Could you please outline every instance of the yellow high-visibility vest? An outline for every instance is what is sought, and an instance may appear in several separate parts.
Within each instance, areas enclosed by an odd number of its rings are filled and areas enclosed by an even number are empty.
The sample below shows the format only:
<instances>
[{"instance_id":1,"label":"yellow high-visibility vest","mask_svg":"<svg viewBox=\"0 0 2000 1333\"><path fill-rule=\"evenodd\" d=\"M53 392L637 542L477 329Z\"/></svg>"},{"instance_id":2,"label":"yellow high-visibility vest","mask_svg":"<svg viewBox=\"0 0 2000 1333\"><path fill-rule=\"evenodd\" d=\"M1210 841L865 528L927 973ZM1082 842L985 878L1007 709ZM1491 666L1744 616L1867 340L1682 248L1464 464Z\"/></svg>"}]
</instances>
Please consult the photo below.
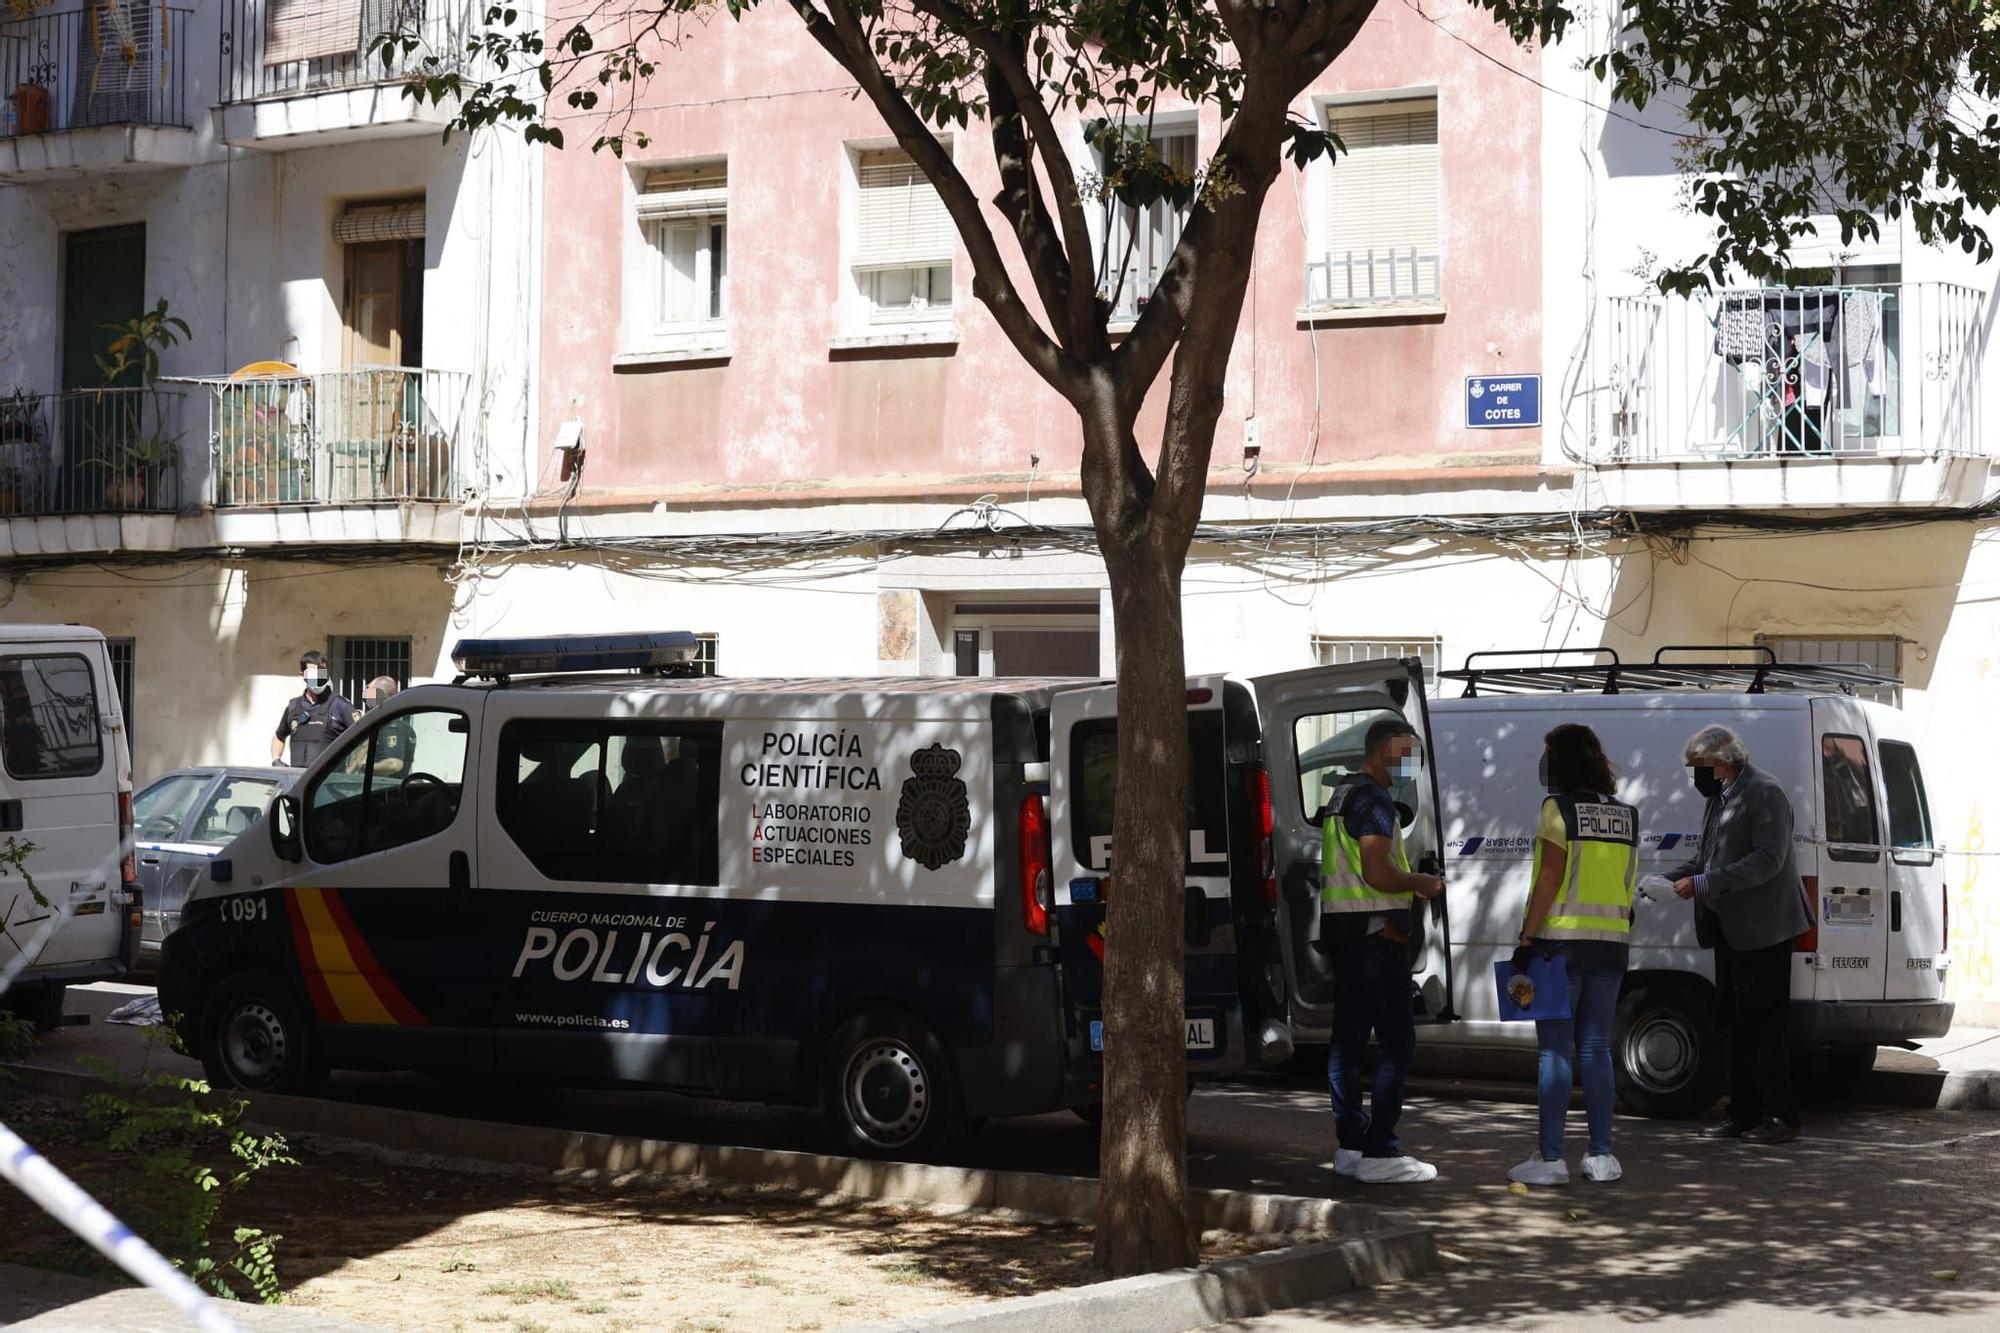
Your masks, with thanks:
<instances>
[{"instance_id":1,"label":"yellow high-visibility vest","mask_svg":"<svg viewBox=\"0 0 2000 1333\"><path fill-rule=\"evenodd\" d=\"M1590 792L1567 792L1548 797L1562 814L1566 857L1563 885L1540 934L1540 939L1628 942L1637 874L1637 812L1633 806ZM1543 837L1535 837L1534 883L1540 882Z\"/></svg>"}]
</instances>

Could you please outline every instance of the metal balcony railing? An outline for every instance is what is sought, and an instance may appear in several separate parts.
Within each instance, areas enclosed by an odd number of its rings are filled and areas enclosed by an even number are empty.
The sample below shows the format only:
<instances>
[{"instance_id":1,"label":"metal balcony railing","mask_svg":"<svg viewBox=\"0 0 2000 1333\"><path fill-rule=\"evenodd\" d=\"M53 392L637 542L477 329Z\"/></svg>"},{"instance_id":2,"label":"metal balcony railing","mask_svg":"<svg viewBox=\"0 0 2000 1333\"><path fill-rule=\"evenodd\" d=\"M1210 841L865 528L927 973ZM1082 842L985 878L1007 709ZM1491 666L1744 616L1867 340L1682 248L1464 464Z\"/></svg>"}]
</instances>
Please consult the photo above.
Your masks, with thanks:
<instances>
[{"instance_id":1,"label":"metal balcony railing","mask_svg":"<svg viewBox=\"0 0 2000 1333\"><path fill-rule=\"evenodd\" d=\"M48 14L0 23L0 95L7 99L0 111L0 133L10 137L104 126L188 127L186 38L190 10L129 1L117 4L93 4L83 10Z\"/></svg>"},{"instance_id":2,"label":"metal balcony railing","mask_svg":"<svg viewBox=\"0 0 2000 1333\"><path fill-rule=\"evenodd\" d=\"M1306 264L1306 303L1307 308L1426 302L1441 299L1441 254L1421 252L1416 247L1331 254Z\"/></svg>"},{"instance_id":3,"label":"metal balcony railing","mask_svg":"<svg viewBox=\"0 0 2000 1333\"><path fill-rule=\"evenodd\" d=\"M435 57L447 68L459 67L483 6L472 0L261 0L221 0L225 7L222 29L223 99L227 103L296 96L402 82L422 67L425 57ZM377 38L392 33L399 40L376 50ZM413 54L404 54L401 38L413 38L417 44Z\"/></svg>"},{"instance_id":4,"label":"metal balcony railing","mask_svg":"<svg viewBox=\"0 0 2000 1333\"><path fill-rule=\"evenodd\" d=\"M1694 298L1643 296L1612 298L1608 304L1607 365L1600 368L1604 407L1596 425L1611 461L1859 456L1981 456L1991 452L1981 433L1984 336L1983 294L1955 284L1925 282L1812 287L1726 289Z\"/></svg>"},{"instance_id":5,"label":"metal balcony railing","mask_svg":"<svg viewBox=\"0 0 2000 1333\"><path fill-rule=\"evenodd\" d=\"M336 371L193 380L207 393L210 461L208 501L219 507L419 501L449 502L460 498L459 470L478 433L470 376L466 373L403 368L368 368Z\"/></svg>"},{"instance_id":6,"label":"metal balcony railing","mask_svg":"<svg viewBox=\"0 0 2000 1333\"><path fill-rule=\"evenodd\" d=\"M184 393L170 387L89 389L42 395L16 392L0 400L0 517L30 517L103 513L172 513L178 511L181 494Z\"/></svg>"}]
</instances>

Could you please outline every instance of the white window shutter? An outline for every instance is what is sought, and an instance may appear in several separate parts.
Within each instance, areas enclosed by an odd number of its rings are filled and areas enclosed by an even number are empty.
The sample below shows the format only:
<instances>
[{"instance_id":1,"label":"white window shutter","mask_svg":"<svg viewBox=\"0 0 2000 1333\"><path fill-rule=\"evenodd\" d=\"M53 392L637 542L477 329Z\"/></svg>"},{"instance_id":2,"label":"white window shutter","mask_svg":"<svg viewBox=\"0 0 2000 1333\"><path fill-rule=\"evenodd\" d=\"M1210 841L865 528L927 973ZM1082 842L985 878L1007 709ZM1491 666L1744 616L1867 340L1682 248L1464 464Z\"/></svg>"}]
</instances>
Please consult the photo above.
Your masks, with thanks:
<instances>
[{"instance_id":1,"label":"white window shutter","mask_svg":"<svg viewBox=\"0 0 2000 1333\"><path fill-rule=\"evenodd\" d=\"M934 187L906 154L892 150L864 152L859 163L856 269L885 269L950 264L955 253L956 231Z\"/></svg>"},{"instance_id":2,"label":"white window shutter","mask_svg":"<svg viewBox=\"0 0 2000 1333\"><path fill-rule=\"evenodd\" d=\"M363 33L362 0L270 0L265 11L265 41L263 62L267 67L305 60L364 55L375 33Z\"/></svg>"},{"instance_id":3,"label":"white window shutter","mask_svg":"<svg viewBox=\"0 0 2000 1333\"><path fill-rule=\"evenodd\" d=\"M638 216L643 220L704 217L726 214L728 199L726 166L722 163L701 166L653 170L646 173L636 205Z\"/></svg>"},{"instance_id":4,"label":"white window shutter","mask_svg":"<svg viewBox=\"0 0 2000 1333\"><path fill-rule=\"evenodd\" d=\"M1378 257L1437 256L1440 251L1438 119L1435 99L1331 108L1328 122L1346 146L1333 165L1327 256L1337 262L1351 255L1358 263L1371 251Z\"/></svg>"}]
</instances>

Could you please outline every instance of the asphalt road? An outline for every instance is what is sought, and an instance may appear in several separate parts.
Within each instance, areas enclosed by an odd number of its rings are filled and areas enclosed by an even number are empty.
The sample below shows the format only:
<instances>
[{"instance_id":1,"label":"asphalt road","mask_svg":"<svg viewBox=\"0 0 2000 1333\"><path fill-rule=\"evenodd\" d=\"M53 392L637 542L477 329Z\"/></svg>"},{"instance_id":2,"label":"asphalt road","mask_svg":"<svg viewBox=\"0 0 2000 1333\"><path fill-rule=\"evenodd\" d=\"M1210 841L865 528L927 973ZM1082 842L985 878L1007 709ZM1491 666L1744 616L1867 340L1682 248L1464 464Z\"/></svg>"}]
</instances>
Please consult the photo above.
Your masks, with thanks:
<instances>
[{"instance_id":1,"label":"asphalt road","mask_svg":"<svg viewBox=\"0 0 2000 1333\"><path fill-rule=\"evenodd\" d=\"M1485 1095L1415 1095L1405 1112L1405 1149L1440 1165L1440 1180L1421 1186L1368 1187L1335 1177L1324 1089L1308 1074L1202 1087L1190 1102L1189 1167L1195 1184L1347 1198L1398 1208L1436 1225L1449 1261L1443 1274L1267 1322L1261 1326L1588 1327L1619 1320L1782 1330L1859 1319L1945 1327L2000 1326L2000 1113L1853 1107L1817 1114L1802 1142L1772 1151L1700 1140L1688 1124L1621 1118L1617 1131L1624 1181L1512 1195L1504 1171L1533 1148L1533 1107ZM512 1083L337 1074L329 1096L452 1114L677 1139L814 1150L827 1146L813 1111L702 1101L656 1093L572 1091ZM1095 1172L1095 1132L1066 1114L988 1124L963 1156L972 1165L1085 1174ZM92 1054L129 1070L147 1058L143 1032L104 1024L101 1017L131 994L125 987L73 991L71 1012L92 1012L96 1021L46 1038L36 1062L69 1066ZM190 1063L160 1048L155 1067L189 1069Z\"/></svg>"}]
</instances>

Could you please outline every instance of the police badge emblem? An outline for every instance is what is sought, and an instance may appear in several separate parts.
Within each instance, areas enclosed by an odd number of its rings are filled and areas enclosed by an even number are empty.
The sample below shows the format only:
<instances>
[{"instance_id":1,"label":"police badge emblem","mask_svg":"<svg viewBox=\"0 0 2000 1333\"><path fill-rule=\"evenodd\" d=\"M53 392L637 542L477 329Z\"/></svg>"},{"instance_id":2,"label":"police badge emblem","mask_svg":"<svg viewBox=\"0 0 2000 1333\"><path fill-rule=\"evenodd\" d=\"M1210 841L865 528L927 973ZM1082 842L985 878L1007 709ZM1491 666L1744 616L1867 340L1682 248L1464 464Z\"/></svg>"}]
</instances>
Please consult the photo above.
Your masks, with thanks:
<instances>
[{"instance_id":1,"label":"police badge emblem","mask_svg":"<svg viewBox=\"0 0 2000 1333\"><path fill-rule=\"evenodd\" d=\"M909 761L913 776L903 782L896 818L902 852L931 871L963 858L971 823L966 784L956 776L962 761L960 753L935 743L915 753Z\"/></svg>"}]
</instances>

